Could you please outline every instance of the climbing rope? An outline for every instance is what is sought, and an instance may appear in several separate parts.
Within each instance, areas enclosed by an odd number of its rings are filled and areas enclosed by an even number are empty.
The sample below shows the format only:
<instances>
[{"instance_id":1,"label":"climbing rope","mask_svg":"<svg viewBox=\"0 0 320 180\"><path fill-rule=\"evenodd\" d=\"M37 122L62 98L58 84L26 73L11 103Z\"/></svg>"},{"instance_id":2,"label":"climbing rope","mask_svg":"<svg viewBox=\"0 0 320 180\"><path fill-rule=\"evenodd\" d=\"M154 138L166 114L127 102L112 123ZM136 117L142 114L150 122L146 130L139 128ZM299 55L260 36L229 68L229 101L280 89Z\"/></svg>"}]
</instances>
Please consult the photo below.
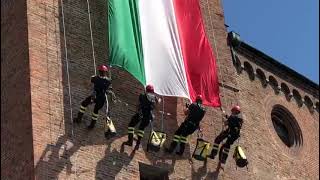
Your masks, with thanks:
<instances>
[{"instance_id":1,"label":"climbing rope","mask_svg":"<svg viewBox=\"0 0 320 180\"><path fill-rule=\"evenodd\" d=\"M164 113L165 113L164 109L164 105L165 101L164 103L164 97L162 96L161 95L162 99L161 97L162 101L162 106L161 119L161 130L163 133L164 125Z\"/></svg>"},{"instance_id":2,"label":"climbing rope","mask_svg":"<svg viewBox=\"0 0 320 180\"><path fill-rule=\"evenodd\" d=\"M70 112L70 116L71 126L72 124L71 133L73 139L74 134L73 125L73 119L72 102L71 85L70 81L69 64L68 57L68 53L66 41L66 36L65 23L64 18L65 20L64 11L63 0L61 0L62 16L63 33L64 39L65 58L66 64L67 77L68 87L69 100Z\"/></svg>"},{"instance_id":3,"label":"climbing rope","mask_svg":"<svg viewBox=\"0 0 320 180\"><path fill-rule=\"evenodd\" d=\"M165 97L161 96L162 102L162 111L160 111L161 115L161 132L164 132L164 112L165 114L164 107L164 98ZM153 131L152 121L151 122L151 127Z\"/></svg>"},{"instance_id":4,"label":"climbing rope","mask_svg":"<svg viewBox=\"0 0 320 180\"><path fill-rule=\"evenodd\" d=\"M71 130L71 139L74 140L73 118L72 103L71 85L70 80L69 64L68 55L68 51L66 41L67 41L66 38L65 21L64 11L63 0L60 0L61 4L62 18L63 31L64 41L65 57L66 65L67 76L68 88L69 100L70 112ZM77 177L77 156L76 154L75 163L75 177ZM67 149L66 147L65 149ZM67 144L66 145L67 147Z\"/></svg>"},{"instance_id":5,"label":"climbing rope","mask_svg":"<svg viewBox=\"0 0 320 180\"><path fill-rule=\"evenodd\" d=\"M219 61L219 54L216 42L215 30L214 29L212 21L212 16L209 14L210 23L213 31L213 38L215 51L216 55L217 63L220 64ZM222 88L221 93L222 97L224 97L224 85L223 80L224 82L223 76L221 72L219 67L217 68L218 70L219 75L220 73L221 81ZM222 107L223 103L222 98L220 98L221 104L220 109L223 114L224 112L224 111ZM222 117L222 124L221 131L223 131L224 127L224 123L223 116ZM208 11L209 13L211 12L210 9L209 5L206 7L208 7ZM207 0L207 4L209 4L209 0ZM213 122L212 123L213 125Z\"/></svg>"},{"instance_id":6,"label":"climbing rope","mask_svg":"<svg viewBox=\"0 0 320 180\"><path fill-rule=\"evenodd\" d=\"M160 111L161 115L161 132L163 132L164 126L164 112L165 114L164 109L164 100L163 96L161 96L162 98L161 97L162 101L162 111ZM150 126L152 131L154 131L153 123L154 122L150 120Z\"/></svg>"},{"instance_id":7,"label":"climbing rope","mask_svg":"<svg viewBox=\"0 0 320 180\"><path fill-rule=\"evenodd\" d=\"M89 22L90 36L91 40L92 54L93 61L93 65L95 76L97 75L96 68L96 61L95 54L94 43L93 36L92 25L91 16L90 5L89 0L85 1L87 2L87 7ZM109 104L107 95L105 95L106 101L105 110L106 116L108 116L109 110ZM109 78L111 78L111 69L109 69Z\"/></svg>"},{"instance_id":8,"label":"climbing rope","mask_svg":"<svg viewBox=\"0 0 320 180\"><path fill-rule=\"evenodd\" d=\"M91 15L89 0L87 0L87 7L88 11L89 23L90 31L91 43L92 49L93 63L95 75L97 75L96 70L96 62L95 55L94 44L93 35L92 26ZM126 106L128 106L128 103L127 103L123 101L118 97L116 98L116 102L118 102L122 103ZM112 67L109 63L109 67L110 67L108 71L109 73L109 78L111 79L112 75L111 77L111 69ZM109 113L109 110L105 110L108 111Z\"/></svg>"},{"instance_id":9,"label":"climbing rope","mask_svg":"<svg viewBox=\"0 0 320 180\"><path fill-rule=\"evenodd\" d=\"M88 11L89 23L90 33L91 41L92 51L93 61L94 71L95 75L97 75L96 70L96 63L95 56L94 43L92 29L92 24L91 20L90 7L89 0L87 0L87 7Z\"/></svg>"}]
</instances>

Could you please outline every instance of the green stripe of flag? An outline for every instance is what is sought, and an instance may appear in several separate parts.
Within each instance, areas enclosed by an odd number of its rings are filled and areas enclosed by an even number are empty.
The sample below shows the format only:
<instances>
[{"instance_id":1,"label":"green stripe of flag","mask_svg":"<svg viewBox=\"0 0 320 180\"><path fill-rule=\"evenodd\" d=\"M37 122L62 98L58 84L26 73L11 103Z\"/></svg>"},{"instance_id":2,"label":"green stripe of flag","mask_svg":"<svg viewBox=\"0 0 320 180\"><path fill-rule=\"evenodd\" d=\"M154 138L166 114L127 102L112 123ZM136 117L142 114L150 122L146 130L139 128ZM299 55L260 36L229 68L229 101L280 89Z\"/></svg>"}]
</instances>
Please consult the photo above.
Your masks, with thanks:
<instances>
[{"instance_id":1,"label":"green stripe of flag","mask_svg":"<svg viewBox=\"0 0 320 180\"><path fill-rule=\"evenodd\" d=\"M141 34L140 27L139 17L138 0L109 0L109 14L108 16L109 20L108 24L109 30L109 59L110 65L114 66L118 66L125 69L130 73L144 85L146 84L145 72L144 68L143 55Z\"/></svg>"}]
</instances>

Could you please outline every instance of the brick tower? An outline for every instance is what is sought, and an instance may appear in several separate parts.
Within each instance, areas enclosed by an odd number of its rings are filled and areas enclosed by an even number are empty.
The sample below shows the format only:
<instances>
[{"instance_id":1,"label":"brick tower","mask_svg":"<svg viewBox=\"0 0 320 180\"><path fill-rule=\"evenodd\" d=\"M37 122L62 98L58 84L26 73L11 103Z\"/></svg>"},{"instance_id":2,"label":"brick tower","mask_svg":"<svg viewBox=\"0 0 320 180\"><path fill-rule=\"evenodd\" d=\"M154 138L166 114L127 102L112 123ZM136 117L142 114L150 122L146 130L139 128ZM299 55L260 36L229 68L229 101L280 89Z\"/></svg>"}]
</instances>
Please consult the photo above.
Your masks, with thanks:
<instances>
[{"instance_id":1,"label":"brick tower","mask_svg":"<svg viewBox=\"0 0 320 180\"><path fill-rule=\"evenodd\" d=\"M103 134L102 112L96 128L92 131L87 131L84 125L71 126L71 113L74 117L81 101L91 92L86 83L94 72L87 2L72 0L62 1L46 0L2 0L1 5L1 169L1 178L6 179L141 179L153 177L160 177L174 179L319 179L319 86L311 81L242 41L236 33L228 33L224 24L224 15L220 0L199 0L207 34L217 58L222 105L228 112L232 105L239 104L242 108L245 121L240 142L245 151L249 161L248 169L237 169L230 153L224 172L216 173L217 159L213 160L209 159L206 163L190 159L196 144L196 133L192 136L184 156L167 155L163 152L146 152L147 137L142 142L143 148L132 155L132 148L120 146L126 139L128 121L134 113L137 102L137 95L143 91L143 86L129 74L121 69L112 68L113 89L123 102L111 103L111 116L117 128L118 136L106 140ZM91 17L96 64L104 64L108 61L107 0L90 1ZM172 139L174 132L184 119L183 108L186 101L180 98L165 97L164 131L169 135L166 144ZM222 114L219 108L207 108L207 113L202 123L204 130L204 138L212 142L214 138L222 129ZM157 112L154 128L161 129L161 114ZM62 7L65 21L65 32L62 20ZM84 120L89 121L90 117L87 113ZM69 61L68 72L66 60Z\"/></svg>"}]
</instances>

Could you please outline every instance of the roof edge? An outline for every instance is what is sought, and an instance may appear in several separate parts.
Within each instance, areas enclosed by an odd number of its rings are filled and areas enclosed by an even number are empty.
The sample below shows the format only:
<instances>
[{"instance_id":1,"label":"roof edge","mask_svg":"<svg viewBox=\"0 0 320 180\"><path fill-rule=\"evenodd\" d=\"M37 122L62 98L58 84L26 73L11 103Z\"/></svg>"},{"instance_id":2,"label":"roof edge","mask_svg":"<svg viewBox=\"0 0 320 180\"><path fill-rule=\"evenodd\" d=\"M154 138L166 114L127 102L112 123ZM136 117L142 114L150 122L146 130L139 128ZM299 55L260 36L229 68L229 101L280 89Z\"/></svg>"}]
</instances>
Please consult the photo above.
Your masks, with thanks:
<instances>
[{"instance_id":1,"label":"roof edge","mask_svg":"<svg viewBox=\"0 0 320 180\"><path fill-rule=\"evenodd\" d=\"M275 59L248 44L240 40L240 36L236 33L232 31L228 33L228 39L229 45L230 45L237 51L245 51L250 54L251 54L255 55L253 56L262 57L260 58L267 61L260 62L261 64L266 65L270 67L270 70L274 70L275 67L279 70L283 71L292 78L299 80L301 83L306 84L311 88L312 88L317 91L319 91L319 84L316 83L305 76L301 74L287 66L281 63ZM259 62L259 59L254 59L258 62ZM317 96L319 95L317 92Z\"/></svg>"}]
</instances>

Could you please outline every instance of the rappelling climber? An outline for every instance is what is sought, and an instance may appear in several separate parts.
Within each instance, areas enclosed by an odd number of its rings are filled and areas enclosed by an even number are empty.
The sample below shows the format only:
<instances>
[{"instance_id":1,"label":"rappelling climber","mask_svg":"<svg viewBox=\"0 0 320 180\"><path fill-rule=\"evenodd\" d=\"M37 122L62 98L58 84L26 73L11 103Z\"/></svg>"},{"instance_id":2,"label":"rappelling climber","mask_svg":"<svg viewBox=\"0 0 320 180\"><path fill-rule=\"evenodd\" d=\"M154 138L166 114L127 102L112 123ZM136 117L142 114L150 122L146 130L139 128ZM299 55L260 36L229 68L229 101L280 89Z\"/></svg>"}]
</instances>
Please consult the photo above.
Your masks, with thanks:
<instances>
[{"instance_id":1,"label":"rappelling climber","mask_svg":"<svg viewBox=\"0 0 320 180\"><path fill-rule=\"evenodd\" d=\"M243 120L241 116L241 111L240 106L234 106L231 110L231 116L225 115L227 119L228 120L224 122L224 125L229 127L227 129L223 131L216 137L214 141L213 148L209 157L213 160L218 153L218 150L219 152L219 168L223 169L226 162L231 145L240 137L240 130L242 126L243 122ZM227 137L227 141L221 146L220 151L219 151L219 147L220 143Z\"/></svg>"},{"instance_id":2,"label":"rappelling climber","mask_svg":"<svg viewBox=\"0 0 320 180\"><path fill-rule=\"evenodd\" d=\"M155 108L156 104L160 102L160 98L157 98L157 97L154 92L154 87L151 85L147 85L145 89L145 93L139 95L139 103L137 107L137 113L132 117L130 122L128 126L128 141L124 142L124 145L132 146L133 142L133 139L135 131L135 126L140 122L139 128L138 129L136 133L138 137L135 148L136 150L139 149L141 141L144 135L144 129L149 125L150 121L152 121L154 117L153 111Z\"/></svg>"},{"instance_id":3,"label":"rappelling climber","mask_svg":"<svg viewBox=\"0 0 320 180\"><path fill-rule=\"evenodd\" d=\"M114 101L116 95L112 92L111 79L107 76L108 68L106 65L100 65L98 68L99 75L96 75L91 77L91 81L94 85L92 94L91 94L83 101L82 102L77 116L74 120L75 123L80 123L88 105L95 103L94 109L91 116L91 121L89 126L87 127L89 130L94 128L95 125L99 115L98 113L99 111L104 105L107 99L107 94L111 94L113 98Z\"/></svg>"},{"instance_id":4,"label":"rappelling climber","mask_svg":"<svg viewBox=\"0 0 320 180\"><path fill-rule=\"evenodd\" d=\"M176 153L179 155L183 155L185 147L185 145L187 142L187 137L193 133L198 129L200 130L200 122L203 118L206 112L204 108L202 106L202 96L198 95L195 102L191 104L190 105L186 104L185 115L187 115L184 122L183 122L175 133L173 140L169 148L164 149L168 153L172 153L175 149L179 142L180 144L180 150Z\"/></svg>"}]
</instances>

